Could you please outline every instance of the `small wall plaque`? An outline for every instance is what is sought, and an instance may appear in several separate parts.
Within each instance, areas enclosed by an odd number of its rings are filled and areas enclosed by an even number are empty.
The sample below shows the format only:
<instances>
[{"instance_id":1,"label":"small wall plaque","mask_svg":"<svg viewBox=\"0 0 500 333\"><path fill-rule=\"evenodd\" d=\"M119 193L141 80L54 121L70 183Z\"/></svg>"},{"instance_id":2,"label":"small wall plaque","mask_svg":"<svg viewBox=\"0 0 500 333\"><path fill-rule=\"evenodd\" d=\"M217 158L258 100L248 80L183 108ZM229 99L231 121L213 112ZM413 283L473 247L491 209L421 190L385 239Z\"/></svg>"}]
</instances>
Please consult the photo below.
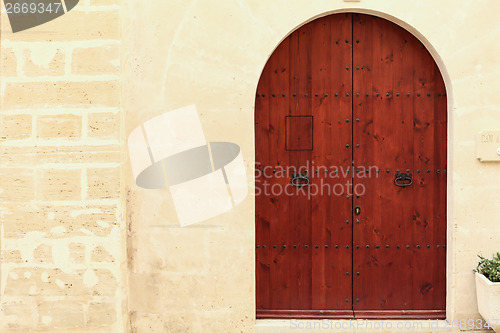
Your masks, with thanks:
<instances>
[{"instance_id":1,"label":"small wall plaque","mask_svg":"<svg viewBox=\"0 0 500 333\"><path fill-rule=\"evenodd\" d=\"M500 130L483 130L478 134L477 141L477 158L482 162L500 162Z\"/></svg>"}]
</instances>

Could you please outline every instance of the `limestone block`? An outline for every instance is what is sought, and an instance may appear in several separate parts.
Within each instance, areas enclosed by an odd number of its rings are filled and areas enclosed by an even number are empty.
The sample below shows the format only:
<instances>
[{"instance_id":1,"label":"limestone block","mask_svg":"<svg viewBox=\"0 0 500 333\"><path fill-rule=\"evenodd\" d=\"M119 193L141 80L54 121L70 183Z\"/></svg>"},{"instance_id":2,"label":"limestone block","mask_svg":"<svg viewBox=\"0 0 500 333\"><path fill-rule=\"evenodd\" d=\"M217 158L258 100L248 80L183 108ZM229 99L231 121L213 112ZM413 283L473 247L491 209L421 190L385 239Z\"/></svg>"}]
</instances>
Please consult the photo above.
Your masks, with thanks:
<instances>
[{"instance_id":1,"label":"limestone block","mask_svg":"<svg viewBox=\"0 0 500 333\"><path fill-rule=\"evenodd\" d=\"M62 76L65 72L65 55L63 50L54 47L50 43L48 46L37 48L24 50L24 63L23 74L29 77L42 76Z\"/></svg>"},{"instance_id":2,"label":"limestone block","mask_svg":"<svg viewBox=\"0 0 500 333\"><path fill-rule=\"evenodd\" d=\"M119 66L119 45L109 45L107 46L103 46L84 48L77 48L73 51L71 67L74 74L94 75L111 74L119 74L120 67Z\"/></svg>"},{"instance_id":3,"label":"limestone block","mask_svg":"<svg viewBox=\"0 0 500 333\"><path fill-rule=\"evenodd\" d=\"M98 106L106 106L115 107L119 104L120 96L119 81L97 81L75 82L55 81L53 82L40 82L6 83L3 104L4 109L9 109L23 107L28 107L52 105L59 105Z\"/></svg>"},{"instance_id":4,"label":"limestone block","mask_svg":"<svg viewBox=\"0 0 500 333\"><path fill-rule=\"evenodd\" d=\"M86 327L90 328L107 327L111 326L117 319L116 310L116 306L114 303L104 302L93 302L89 304L87 315Z\"/></svg>"},{"instance_id":5,"label":"limestone block","mask_svg":"<svg viewBox=\"0 0 500 333\"><path fill-rule=\"evenodd\" d=\"M82 302L66 301L47 301L38 304L39 320L37 325L41 328L74 328L83 327L84 323L84 311Z\"/></svg>"},{"instance_id":6,"label":"limestone block","mask_svg":"<svg viewBox=\"0 0 500 333\"><path fill-rule=\"evenodd\" d=\"M22 139L30 137L32 132L32 116L28 114L21 114L17 115L2 115L0 118L0 139L3 140L5 139L10 140Z\"/></svg>"},{"instance_id":7,"label":"limestone block","mask_svg":"<svg viewBox=\"0 0 500 333\"><path fill-rule=\"evenodd\" d=\"M90 113L88 116L88 129L87 127L88 136L93 138L97 138L110 139L108 138L118 139L120 136L120 115L116 113L106 112L101 113Z\"/></svg>"},{"instance_id":8,"label":"limestone block","mask_svg":"<svg viewBox=\"0 0 500 333\"><path fill-rule=\"evenodd\" d=\"M87 185L88 183L87 197L90 199L96 199L119 198L120 194L120 179L121 171L119 167L115 168L89 168L87 171Z\"/></svg>"},{"instance_id":9,"label":"limestone block","mask_svg":"<svg viewBox=\"0 0 500 333\"><path fill-rule=\"evenodd\" d=\"M14 202L25 202L34 199L34 192L35 188L34 173L32 169L24 168L0 168L0 202L5 202L9 201Z\"/></svg>"},{"instance_id":10,"label":"limestone block","mask_svg":"<svg viewBox=\"0 0 500 333\"><path fill-rule=\"evenodd\" d=\"M36 195L38 200L46 201L57 200L81 200L81 170L78 169L74 170L64 170L51 169L47 170L39 169L37 172L36 182L37 186L37 191Z\"/></svg>"},{"instance_id":11,"label":"limestone block","mask_svg":"<svg viewBox=\"0 0 500 333\"><path fill-rule=\"evenodd\" d=\"M80 115L64 114L58 115L52 115L38 116L37 125L37 137L45 139L52 138L57 138L76 139L81 137L82 131L82 119Z\"/></svg>"},{"instance_id":12,"label":"limestone block","mask_svg":"<svg viewBox=\"0 0 500 333\"><path fill-rule=\"evenodd\" d=\"M17 74L17 64L18 62L15 51L11 48L8 48L4 47L0 49L0 60L1 58L0 67L0 75L3 77L7 77L16 76Z\"/></svg>"}]
</instances>

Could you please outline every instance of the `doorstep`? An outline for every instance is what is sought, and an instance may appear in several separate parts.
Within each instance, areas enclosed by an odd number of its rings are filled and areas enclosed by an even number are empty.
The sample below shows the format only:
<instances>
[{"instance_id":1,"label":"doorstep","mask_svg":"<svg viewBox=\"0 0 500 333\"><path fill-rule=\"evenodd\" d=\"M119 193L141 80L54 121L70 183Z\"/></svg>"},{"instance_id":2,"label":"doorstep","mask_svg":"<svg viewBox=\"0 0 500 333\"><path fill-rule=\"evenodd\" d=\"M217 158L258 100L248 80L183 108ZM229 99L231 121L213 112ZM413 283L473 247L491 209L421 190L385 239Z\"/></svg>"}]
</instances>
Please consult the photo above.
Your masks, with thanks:
<instances>
[{"instance_id":1,"label":"doorstep","mask_svg":"<svg viewBox=\"0 0 500 333\"><path fill-rule=\"evenodd\" d=\"M295 333L299 332L316 333L353 333L357 332L396 333L421 333L450 332L448 333L462 332L459 327L454 327L445 320L365 320L361 319L343 320L332 320L328 319L322 320L298 320L294 319L286 320L273 320L263 319L261 320L256 320L255 329L255 333ZM494 331L485 329L481 330L467 331L470 332L492 333Z\"/></svg>"}]
</instances>

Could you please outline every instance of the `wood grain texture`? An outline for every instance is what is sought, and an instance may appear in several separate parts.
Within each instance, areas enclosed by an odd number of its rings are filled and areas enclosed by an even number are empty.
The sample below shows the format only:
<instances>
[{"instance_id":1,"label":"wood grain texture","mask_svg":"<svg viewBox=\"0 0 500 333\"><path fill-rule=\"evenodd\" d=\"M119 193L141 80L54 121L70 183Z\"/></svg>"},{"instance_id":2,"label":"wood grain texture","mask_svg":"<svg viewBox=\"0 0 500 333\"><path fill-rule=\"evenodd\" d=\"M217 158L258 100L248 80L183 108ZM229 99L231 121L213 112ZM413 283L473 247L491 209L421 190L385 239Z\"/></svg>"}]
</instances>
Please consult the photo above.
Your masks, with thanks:
<instances>
[{"instance_id":1,"label":"wood grain texture","mask_svg":"<svg viewBox=\"0 0 500 333\"><path fill-rule=\"evenodd\" d=\"M446 169L446 101L444 85L435 62L422 44L409 33L396 25L383 19L356 13L353 20L353 39L357 41L354 45L353 64L357 69L352 77L355 96L352 116L358 119L353 130L354 144L360 147L354 149L355 164L365 166L375 166L381 171L354 179L356 183L365 186L366 194L354 199L354 204L363 208L360 218L361 223L354 226L354 243L361 246L354 253L354 269L360 274L355 276L353 285L355 314L362 310L445 310L445 277L446 205L446 174L441 170ZM413 185L406 187L399 187L394 184L395 173L409 172L414 176Z\"/></svg>"},{"instance_id":2,"label":"wood grain texture","mask_svg":"<svg viewBox=\"0 0 500 333\"><path fill-rule=\"evenodd\" d=\"M281 43L267 62L258 85L255 108L256 172L256 295L258 318L444 318L446 261L446 142L447 120L445 87L437 66L423 45L405 30L390 22L372 16L359 14L335 14L315 20L296 30ZM394 184L395 173L412 172L413 186L399 187ZM310 185L301 189L289 185L294 173L308 174ZM355 216L354 209L358 205L361 213Z\"/></svg>"}]
</instances>

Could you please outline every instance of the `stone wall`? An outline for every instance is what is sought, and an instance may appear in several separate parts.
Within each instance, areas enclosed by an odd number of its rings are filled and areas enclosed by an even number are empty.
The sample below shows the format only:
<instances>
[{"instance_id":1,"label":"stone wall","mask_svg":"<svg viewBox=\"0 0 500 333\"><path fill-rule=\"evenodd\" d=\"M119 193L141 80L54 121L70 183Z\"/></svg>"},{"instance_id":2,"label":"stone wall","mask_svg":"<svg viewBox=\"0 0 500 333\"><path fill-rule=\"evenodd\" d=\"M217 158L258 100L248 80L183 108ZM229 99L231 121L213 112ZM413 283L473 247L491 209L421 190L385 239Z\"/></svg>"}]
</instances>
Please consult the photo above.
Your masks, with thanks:
<instances>
[{"instance_id":1,"label":"stone wall","mask_svg":"<svg viewBox=\"0 0 500 333\"><path fill-rule=\"evenodd\" d=\"M481 129L494 129L500 121L498 88L500 40L499 1L491 0L396 1L386 0L349 2L340 0L235 1L183 0L155 1L81 0L73 10L55 20L23 32L12 33L2 4L0 40L0 252L0 331L95 332L251 332L255 330L254 270L254 197L252 189L244 201L229 212L188 227L180 227L169 190L146 190L136 186L127 157L127 136L135 128L158 115L188 105L196 105L207 141L232 141L241 147L250 189L253 182L254 147L253 116L256 86L266 61L280 41L298 27L319 16L342 11L353 11L377 15L398 23L423 41L440 66L447 86L449 111L447 317L451 320L478 319L473 273L477 252L488 256L498 249L500 230L497 213L500 200L498 164L477 162L475 137Z\"/></svg>"},{"instance_id":2,"label":"stone wall","mask_svg":"<svg viewBox=\"0 0 500 333\"><path fill-rule=\"evenodd\" d=\"M93 332L124 332L126 325L125 224L122 175L123 165L123 114L121 110L120 27L120 0L82 0L74 9L54 20L28 30L13 33L2 3L0 42L1 52L0 92L0 231L1 260L0 271L0 331Z\"/></svg>"}]
</instances>

